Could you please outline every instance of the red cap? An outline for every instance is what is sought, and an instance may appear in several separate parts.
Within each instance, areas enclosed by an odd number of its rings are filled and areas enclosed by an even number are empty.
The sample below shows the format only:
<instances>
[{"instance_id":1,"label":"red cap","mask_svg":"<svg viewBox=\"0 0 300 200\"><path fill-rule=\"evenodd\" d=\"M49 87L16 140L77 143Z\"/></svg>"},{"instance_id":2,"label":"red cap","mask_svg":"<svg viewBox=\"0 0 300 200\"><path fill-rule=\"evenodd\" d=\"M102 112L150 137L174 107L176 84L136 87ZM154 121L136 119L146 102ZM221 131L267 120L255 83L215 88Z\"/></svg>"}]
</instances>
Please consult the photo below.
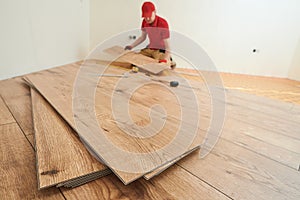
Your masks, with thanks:
<instances>
[{"instance_id":1,"label":"red cap","mask_svg":"<svg viewBox=\"0 0 300 200\"><path fill-rule=\"evenodd\" d=\"M144 4L142 6L142 17L150 17L152 16L152 12L155 11L155 7L153 3L151 2L144 2Z\"/></svg>"}]
</instances>

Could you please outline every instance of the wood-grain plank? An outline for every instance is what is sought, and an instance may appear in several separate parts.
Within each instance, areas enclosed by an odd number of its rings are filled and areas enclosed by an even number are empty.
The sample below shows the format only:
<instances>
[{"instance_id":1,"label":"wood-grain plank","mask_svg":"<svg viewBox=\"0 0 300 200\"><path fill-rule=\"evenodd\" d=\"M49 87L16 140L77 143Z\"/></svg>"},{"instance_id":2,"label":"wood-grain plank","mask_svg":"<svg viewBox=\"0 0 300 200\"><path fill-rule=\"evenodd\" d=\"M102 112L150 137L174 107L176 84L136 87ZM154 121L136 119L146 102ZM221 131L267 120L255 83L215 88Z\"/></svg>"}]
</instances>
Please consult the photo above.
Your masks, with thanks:
<instances>
[{"instance_id":1,"label":"wood-grain plank","mask_svg":"<svg viewBox=\"0 0 300 200\"><path fill-rule=\"evenodd\" d=\"M139 53L137 53L133 51L124 50L122 47L118 46L114 46L103 51L113 56L117 59L110 60L114 62L126 63L130 63L136 66L137 66L143 70L147 71L154 74L158 74L162 72L164 70L170 68L164 63L158 63L158 60L145 56Z\"/></svg>"},{"instance_id":2,"label":"wood-grain plank","mask_svg":"<svg viewBox=\"0 0 300 200\"><path fill-rule=\"evenodd\" d=\"M28 86L23 82L22 77L16 77L14 78L3 80L0 81L0 93L4 99L18 96L27 95L28 93Z\"/></svg>"},{"instance_id":3,"label":"wood-grain plank","mask_svg":"<svg viewBox=\"0 0 300 200\"><path fill-rule=\"evenodd\" d=\"M15 78L4 80L0 82L0 91L3 98L3 99L14 117L20 126L20 127L24 133L28 137L31 142L32 146L33 144L33 140L31 140L32 136L29 136L34 134L31 114L32 116L31 104L30 93L29 88L22 79L22 77L18 77L16 78Z\"/></svg>"},{"instance_id":4,"label":"wood-grain plank","mask_svg":"<svg viewBox=\"0 0 300 200\"><path fill-rule=\"evenodd\" d=\"M275 112L277 111L273 109L274 112L272 112L272 108L269 108L269 113L264 113L262 108L262 111L252 109L247 107L247 104L244 104L243 106L235 104L236 105L230 104L228 104L227 109L230 112L236 114L232 117L236 119L244 122L250 124L258 126L261 128L267 129L275 132L279 134L284 135L300 140L300 133L299 135L298 130L299 120L298 122L291 120L288 119L293 118L295 119L300 117L289 114L288 110L285 114L285 118L282 114ZM258 104L259 105L256 106L258 110L262 106ZM270 102L271 100L267 101L265 102Z\"/></svg>"},{"instance_id":5,"label":"wood-grain plank","mask_svg":"<svg viewBox=\"0 0 300 200\"><path fill-rule=\"evenodd\" d=\"M1 112L0 119L0 125L11 123L15 122L15 121L12 115L5 104L5 103L1 97L0 95L0 114Z\"/></svg>"},{"instance_id":6,"label":"wood-grain plank","mask_svg":"<svg viewBox=\"0 0 300 200\"><path fill-rule=\"evenodd\" d=\"M39 93L32 89L31 88L31 93L35 134L35 139L37 163L37 171L39 182L39 188L46 188L66 181L97 172L107 170L107 167L102 164L93 157L90 154L76 135L76 134L46 101Z\"/></svg>"},{"instance_id":7,"label":"wood-grain plank","mask_svg":"<svg viewBox=\"0 0 300 200\"><path fill-rule=\"evenodd\" d=\"M300 193L299 189L300 185L300 176L299 172L272 160L266 158L223 139L220 139L218 143L210 154L203 159L200 159L198 153L193 153L187 158L185 158L178 164L201 179L209 183L216 188L228 195L234 199L300 199Z\"/></svg>"},{"instance_id":8,"label":"wood-grain plank","mask_svg":"<svg viewBox=\"0 0 300 200\"><path fill-rule=\"evenodd\" d=\"M62 195L58 189L54 188L42 191L37 191L37 183L35 167L35 158L33 149L27 141L19 127L16 123L9 124L0 126L0 135L1 139L0 146L0 157L1 161L0 168L0 195L2 199L64 199Z\"/></svg>"},{"instance_id":9,"label":"wood-grain plank","mask_svg":"<svg viewBox=\"0 0 300 200\"><path fill-rule=\"evenodd\" d=\"M178 199L231 199L225 195L215 189L203 181L199 179L192 174L187 172L187 171L176 165L173 165L170 169L166 171L152 179L149 181L156 187L161 187L175 198ZM186 159L190 158L187 155Z\"/></svg>"},{"instance_id":10,"label":"wood-grain plank","mask_svg":"<svg viewBox=\"0 0 300 200\"><path fill-rule=\"evenodd\" d=\"M72 95L73 83L78 70L78 66L69 65L61 68L52 69L27 76L27 77L32 84L36 86L43 95L68 122L71 126L75 128L73 120L73 114L71 105L72 99ZM121 176L127 177L123 179L125 183L132 181L141 175L132 174L129 176L124 172ZM97 138L89 138L90 144L97 144L90 149L96 149L101 147L99 144L104 141L96 141ZM86 127L84 133L92 132L94 127L95 129L99 124L94 124L93 126L90 125ZM169 161L165 158L159 158L158 161L163 163L155 167L158 167ZM120 145L126 145L130 147L134 146L137 142L131 143L134 145L129 145L122 139ZM89 73L96 72L98 66L83 66L88 67L95 71L91 71ZM88 90L89 84L81 85ZM92 77L83 77L89 82ZM171 140L163 134L162 135L167 141ZM174 153L173 151L163 155L166 156L166 155L171 156L168 154ZM181 145L177 144L180 151ZM47 80L47 84L45 84L45 77ZM89 137L93 135L85 135ZM156 140L160 142L164 140ZM111 152L106 150L109 154ZM139 149L142 146L138 146ZM120 171L119 175L122 173ZM82 108L78 108L79 110ZM86 119L90 119L89 117ZM85 124L81 124L85 126Z\"/></svg>"},{"instance_id":11,"label":"wood-grain plank","mask_svg":"<svg viewBox=\"0 0 300 200\"><path fill-rule=\"evenodd\" d=\"M208 185L183 169L177 166L173 166L168 170L164 172L159 176L147 181L141 179L126 186L113 175L111 175L71 190L66 189L62 189L64 196L68 199L83 199L87 198L92 199L163 199L229 199L228 197Z\"/></svg>"},{"instance_id":12,"label":"wood-grain plank","mask_svg":"<svg viewBox=\"0 0 300 200\"><path fill-rule=\"evenodd\" d=\"M287 141L291 142L292 146L297 147L296 144L298 144L297 140L290 138L291 137L280 135L284 140L275 140L275 136L278 134L268 130L260 128L257 126L249 124L230 118L230 113L228 112L226 121L223 128L221 137L226 139L249 150L281 163L294 169L297 170L299 166L300 157L300 153L296 153L287 149L291 149L285 146L289 145L283 141ZM259 137L252 137L252 135L256 135ZM275 144L269 141L277 142ZM265 136L267 138L261 138Z\"/></svg>"},{"instance_id":13,"label":"wood-grain plank","mask_svg":"<svg viewBox=\"0 0 300 200\"><path fill-rule=\"evenodd\" d=\"M199 147L201 146L198 146L193 149L185 153L179 157L170 162L171 163L166 164L159 168L151 172L144 175L143 177L147 180L149 180L154 177L157 176L170 167L183 158L187 156L193 152L201 148Z\"/></svg>"}]
</instances>

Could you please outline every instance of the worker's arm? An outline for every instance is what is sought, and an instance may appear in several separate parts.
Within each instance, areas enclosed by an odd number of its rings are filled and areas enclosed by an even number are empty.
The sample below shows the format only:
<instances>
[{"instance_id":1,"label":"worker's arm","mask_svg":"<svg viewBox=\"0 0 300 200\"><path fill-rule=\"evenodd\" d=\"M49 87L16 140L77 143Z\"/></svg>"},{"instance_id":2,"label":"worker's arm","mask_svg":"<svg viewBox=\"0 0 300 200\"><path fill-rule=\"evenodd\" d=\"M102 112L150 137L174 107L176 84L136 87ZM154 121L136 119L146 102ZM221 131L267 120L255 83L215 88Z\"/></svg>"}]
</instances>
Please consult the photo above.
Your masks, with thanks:
<instances>
[{"instance_id":1,"label":"worker's arm","mask_svg":"<svg viewBox=\"0 0 300 200\"><path fill-rule=\"evenodd\" d=\"M131 45L125 47L125 50L130 50L135 47L137 46L146 40L147 35L148 34L144 31L143 30L141 36L134 41Z\"/></svg>"},{"instance_id":2,"label":"worker's arm","mask_svg":"<svg viewBox=\"0 0 300 200\"><path fill-rule=\"evenodd\" d=\"M171 55L170 54L170 50L169 39L164 39L165 49L165 54L164 59L167 60L168 64L170 61Z\"/></svg>"}]
</instances>

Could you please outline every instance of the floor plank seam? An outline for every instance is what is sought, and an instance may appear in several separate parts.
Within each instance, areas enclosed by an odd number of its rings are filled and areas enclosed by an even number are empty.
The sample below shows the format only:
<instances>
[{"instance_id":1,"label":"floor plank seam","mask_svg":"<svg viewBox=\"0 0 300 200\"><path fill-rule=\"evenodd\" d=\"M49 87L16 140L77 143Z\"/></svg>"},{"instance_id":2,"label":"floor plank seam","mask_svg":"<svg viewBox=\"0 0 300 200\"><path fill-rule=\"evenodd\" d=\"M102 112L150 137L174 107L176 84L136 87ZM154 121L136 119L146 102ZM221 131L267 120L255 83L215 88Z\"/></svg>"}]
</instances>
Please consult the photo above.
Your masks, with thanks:
<instances>
[{"instance_id":1,"label":"floor plank seam","mask_svg":"<svg viewBox=\"0 0 300 200\"><path fill-rule=\"evenodd\" d=\"M274 132L275 133L283 136L288 137L292 139L298 140L300 139L289 135L287 135L278 131L269 129L262 126L260 126L254 123L252 123L248 121L241 120L240 118L235 118L233 117L231 118L237 121L245 123L249 125L252 125L265 130Z\"/></svg>"},{"instance_id":2,"label":"floor plank seam","mask_svg":"<svg viewBox=\"0 0 300 200\"><path fill-rule=\"evenodd\" d=\"M123 192L122 188L120 188L118 184L114 184L114 185L119 191L122 195L123 196L127 197L127 195ZM110 181L111 179L112 183L114 183L113 179L111 177L107 176ZM113 176L115 176L114 174ZM122 182L122 184L123 184L123 183Z\"/></svg>"},{"instance_id":3,"label":"floor plank seam","mask_svg":"<svg viewBox=\"0 0 300 200\"><path fill-rule=\"evenodd\" d=\"M15 124L16 122L18 126L22 132L26 139L29 143L32 148L33 148L33 149L35 153L35 149L33 145L33 143L32 145L29 139L26 135L24 129L23 131L22 125L21 127L17 120L13 114L13 113L9 107L6 102L2 97L1 95L1 97L5 105L11 114L15 121Z\"/></svg>"},{"instance_id":4,"label":"floor plank seam","mask_svg":"<svg viewBox=\"0 0 300 200\"><path fill-rule=\"evenodd\" d=\"M64 194L62 190L60 189L62 188L58 188L58 189L65 200L67 200L67 199Z\"/></svg>"},{"instance_id":5,"label":"floor plank seam","mask_svg":"<svg viewBox=\"0 0 300 200\"><path fill-rule=\"evenodd\" d=\"M244 146L237 144L228 139L224 138L221 136L223 138L221 139L231 143L235 145L237 145L242 148L246 150L250 151L267 159L274 161L284 166L285 167L287 167L294 170L297 170L297 169L294 168L290 166L278 161L267 156L258 152L252 150L252 149L244 147ZM266 143L269 144L269 143L266 142L262 140L255 138L256 139ZM271 144L270 145L276 146L272 144ZM287 150L284 148L283 148L283 149ZM300 164L299 167L300 169ZM280 148L282 148L281 146ZM288 151L290 151L289 149ZM299 168L298 170L299 171Z\"/></svg>"},{"instance_id":6,"label":"floor plank seam","mask_svg":"<svg viewBox=\"0 0 300 200\"><path fill-rule=\"evenodd\" d=\"M230 199L234 200L234 198L233 198L227 194L216 187L208 182L199 177L195 174L191 172L179 164L177 162L176 165L180 167L184 170L189 173L193 176L200 180L206 184L222 194Z\"/></svg>"}]
</instances>

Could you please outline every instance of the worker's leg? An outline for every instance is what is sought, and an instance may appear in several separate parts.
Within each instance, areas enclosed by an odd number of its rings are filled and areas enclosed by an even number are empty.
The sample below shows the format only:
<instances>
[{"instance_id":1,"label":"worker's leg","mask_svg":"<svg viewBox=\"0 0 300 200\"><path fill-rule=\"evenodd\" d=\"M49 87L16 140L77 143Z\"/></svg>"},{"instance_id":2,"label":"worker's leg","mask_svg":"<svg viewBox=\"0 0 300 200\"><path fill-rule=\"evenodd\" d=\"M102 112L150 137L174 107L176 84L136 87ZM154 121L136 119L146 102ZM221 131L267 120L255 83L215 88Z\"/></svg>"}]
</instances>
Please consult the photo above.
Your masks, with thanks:
<instances>
[{"instance_id":1,"label":"worker's leg","mask_svg":"<svg viewBox=\"0 0 300 200\"><path fill-rule=\"evenodd\" d=\"M156 60L163 60L165 55L164 54L164 53L159 50L153 50L152 55L152 57Z\"/></svg>"},{"instance_id":2,"label":"worker's leg","mask_svg":"<svg viewBox=\"0 0 300 200\"><path fill-rule=\"evenodd\" d=\"M165 51L163 50L155 50L155 52L153 52L153 55L154 59L160 60L164 60L165 58ZM171 61L170 66L172 69L175 69L176 65L176 62L174 62L171 56L170 61Z\"/></svg>"},{"instance_id":3,"label":"worker's leg","mask_svg":"<svg viewBox=\"0 0 300 200\"><path fill-rule=\"evenodd\" d=\"M143 48L145 49L142 49L139 53L148 57L152 57L152 51L154 51L148 48Z\"/></svg>"}]
</instances>

